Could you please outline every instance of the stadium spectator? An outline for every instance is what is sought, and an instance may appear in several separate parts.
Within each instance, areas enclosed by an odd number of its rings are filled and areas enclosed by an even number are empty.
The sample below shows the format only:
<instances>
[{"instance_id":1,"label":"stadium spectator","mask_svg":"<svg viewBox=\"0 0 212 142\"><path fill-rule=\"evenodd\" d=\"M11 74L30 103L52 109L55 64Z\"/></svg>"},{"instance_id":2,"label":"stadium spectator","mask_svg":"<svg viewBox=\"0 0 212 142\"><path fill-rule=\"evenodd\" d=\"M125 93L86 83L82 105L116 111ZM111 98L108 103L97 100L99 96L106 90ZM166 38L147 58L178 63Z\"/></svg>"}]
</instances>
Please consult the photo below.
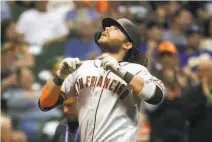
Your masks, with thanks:
<instances>
[{"instance_id":1,"label":"stadium spectator","mask_svg":"<svg viewBox=\"0 0 212 142\"><path fill-rule=\"evenodd\" d=\"M25 66L32 66L34 63L34 58L29 52L28 45L20 40L18 37L18 35L15 29L15 23L14 23L9 19L2 21L1 34L2 47L2 51L8 48L13 50L14 59L15 59L13 63L17 68ZM12 62L11 63L12 65Z\"/></svg>"},{"instance_id":2,"label":"stadium spectator","mask_svg":"<svg viewBox=\"0 0 212 142\"><path fill-rule=\"evenodd\" d=\"M199 2L195 2L197 3L196 5L198 6L195 6L199 9L196 10L196 14L198 18L198 24L200 24L203 28L204 26L204 35L207 37L211 37L212 35L212 12L211 8L212 6L212 2L210 1L202 2L203 1ZM191 8L193 8L192 5Z\"/></svg>"},{"instance_id":3,"label":"stadium spectator","mask_svg":"<svg viewBox=\"0 0 212 142\"><path fill-rule=\"evenodd\" d=\"M104 13L108 11L109 7L109 1L105 0L106 1L98 1L96 4L96 10L100 13Z\"/></svg>"},{"instance_id":4,"label":"stadium spectator","mask_svg":"<svg viewBox=\"0 0 212 142\"><path fill-rule=\"evenodd\" d=\"M140 112L140 117L141 121L138 131L137 137L136 138L136 142L149 142L150 140L150 133L151 129L149 125L148 119L146 113L142 112L141 114Z\"/></svg>"},{"instance_id":5,"label":"stadium spectator","mask_svg":"<svg viewBox=\"0 0 212 142\"><path fill-rule=\"evenodd\" d=\"M12 139L11 142L27 142L27 137L23 132L19 131L13 131L12 135Z\"/></svg>"},{"instance_id":6,"label":"stadium spectator","mask_svg":"<svg viewBox=\"0 0 212 142\"><path fill-rule=\"evenodd\" d=\"M16 24L9 19L6 19L2 21L1 24L1 44L3 44L7 42L13 42L17 41L18 37L18 35L16 31L15 25Z\"/></svg>"},{"instance_id":7,"label":"stadium spectator","mask_svg":"<svg viewBox=\"0 0 212 142\"><path fill-rule=\"evenodd\" d=\"M170 24L170 29L169 29L164 32L163 39L164 40L172 41L176 46L178 50L179 53L183 52L186 48L185 45L186 47L187 42L185 34L186 31L191 24L192 22L192 17L191 12L185 9L180 9L173 15L172 20Z\"/></svg>"},{"instance_id":8,"label":"stadium spectator","mask_svg":"<svg viewBox=\"0 0 212 142\"><path fill-rule=\"evenodd\" d=\"M181 8L181 5L179 1L169 1L168 6L168 10L167 15L168 13L168 19L170 16L170 19L173 15L174 14Z\"/></svg>"},{"instance_id":9,"label":"stadium spectator","mask_svg":"<svg viewBox=\"0 0 212 142\"><path fill-rule=\"evenodd\" d=\"M2 79L3 79L7 78L10 74L16 72L17 69L24 67L31 67L34 63L34 59L32 55L29 52L26 46L25 46L21 44L20 45L11 43L12 42L7 42L9 43L4 44L1 50L2 56L2 61L3 61L1 65L1 75Z\"/></svg>"},{"instance_id":10,"label":"stadium spectator","mask_svg":"<svg viewBox=\"0 0 212 142\"><path fill-rule=\"evenodd\" d=\"M6 0L2 0L1 3L1 21L3 21L3 20L11 18L11 12L7 1Z\"/></svg>"},{"instance_id":11,"label":"stadium spectator","mask_svg":"<svg viewBox=\"0 0 212 142\"><path fill-rule=\"evenodd\" d=\"M153 71L158 78L159 76L164 83L166 87L167 88L172 90L172 89L180 91L180 89L176 88L177 86L181 88L181 87L183 88L187 87L188 84L187 79L188 79L186 75L182 70L179 65L178 51L177 50L176 45L175 47L174 43L167 41L160 43L157 49L158 54L157 61L159 61L160 62L155 62L154 69Z\"/></svg>"},{"instance_id":12,"label":"stadium spectator","mask_svg":"<svg viewBox=\"0 0 212 142\"><path fill-rule=\"evenodd\" d=\"M163 29L160 25L160 24L157 23L153 21L149 21L146 25L146 30L147 28L146 34L146 38L145 42L141 45L140 50L141 48L141 53L145 53L148 52L149 48L153 47L152 48L154 49L157 48L159 41L160 43L162 39ZM152 43L153 42L155 43Z\"/></svg>"},{"instance_id":13,"label":"stadium spectator","mask_svg":"<svg viewBox=\"0 0 212 142\"><path fill-rule=\"evenodd\" d=\"M183 67L183 69L186 74L193 82L194 83L198 83L198 79L196 71L197 71L197 67L201 59L210 59L212 56L212 51L210 51L206 49L201 49L201 45L200 45L202 40L201 31L199 27L195 25L194 25L190 27L187 33L187 46L184 53L181 53L180 56L181 67Z\"/></svg>"},{"instance_id":14,"label":"stadium spectator","mask_svg":"<svg viewBox=\"0 0 212 142\"><path fill-rule=\"evenodd\" d=\"M89 20L85 20L87 21L82 21L80 25L79 37L75 37L71 38L67 41L67 45L66 45L64 53L64 57L77 57L82 60L84 60L90 58L94 58L100 54L100 50L98 46L96 44L94 40L95 28L93 25L93 21ZM88 28L89 26L89 30Z\"/></svg>"},{"instance_id":15,"label":"stadium spectator","mask_svg":"<svg viewBox=\"0 0 212 142\"><path fill-rule=\"evenodd\" d=\"M75 4L75 8L67 13L66 18L66 22L69 28L71 35L72 36L76 36L76 34L78 34L81 28L82 23L80 22L88 20L91 21L97 20L98 16L99 18L99 13L97 12L95 8L89 7L87 5L84 1L76 1L74 2ZM93 24L95 25L95 21Z\"/></svg>"},{"instance_id":16,"label":"stadium spectator","mask_svg":"<svg viewBox=\"0 0 212 142\"><path fill-rule=\"evenodd\" d=\"M151 19L158 23L164 28L166 29L169 28L169 25L172 20L172 17L182 6L179 1L159 1L157 2L152 2L153 8L155 8L155 12L154 10L151 14Z\"/></svg>"},{"instance_id":17,"label":"stadium spectator","mask_svg":"<svg viewBox=\"0 0 212 142\"><path fill-rule=\"evenodd\" d=\"M3 142L7 142L11 141L12 133L12 123L10 117L5 115L6 114L1 114L0 122L1 124L1 141Z\"/></svg>"},{"instance_id":18,"label":"stadium spectator","mask_svg":"<svg viewBox=\"0 0 212 142\"><path fill-rule=\"evenodd\" d=\"M53 0L49 0L48 3L48 7L47 5L48 11L55 11L60 17L61 15L61 18L65 20L65 19L67 12L74 9L74 2L71 0L67 1Z\"/></svg>"},{"instance_id":19,"label":"stadium spectator","mask_svg":"<svg viewBox=\"0 0 212 142\"><path fill-rule=\"evenodd\" d=\"M168 14L169 6L169 5L167 1L159 1L161 2L152 3L154 9L156 9L150 14L152 14L151 19L158 23L162 26L164 27L162 28L166 28L168 27L168 23L167 19L169 12Z\"/></svg>"},{"instance_id":20,"label":"stadium spectator","mask_svg":"<svg viewBox=\"0 0 212 142\"><path fill-rule=\"evenodd\" d=\"M21 14L25 11L35 7L35 2L32 0L29 0L25 1L9 1L9 5L11 13L11 17L14 22L17 22Z\"/></svg>"},{"instance_id":21,"label":"stadium spectator","mask_svg":"<svg viewBox=\"0 0 212 142\"><path fill-rule=\"evenodd\" d=\"M32 142L36 141L36 137L38 132L39 123L43 120L47 119L51 117L59 117L60 113L57 109L48 113L44 113L39 110L37 103L37 101L39 97L39 90L37 91L33 90L34 77L32 73L29 69L25 68L21 68L17 73L17 75L16 75L18 87L9 89L8 90L4 92L3 97L7 99L8 105L8 111L12 118L14 123L14 128L17 129L21 130L26 133L28 137L28 141Z\"/></svg>"},{"instance_id":22,"label":"stadium spectator","mask_svg":"<svg viewBox=\"0 0 212 142\"><path fill-rule=\"evenodd\" d=\"M2 80L1 87L1 93L3 93L6 89L15 87L17 84L16 76L16 72L18 69L19 68L28 66L28 67L33 65L34 64L34 60L33 56L29 53L27 47L21 44L16 44L13 42L9 42L4 44L3 45L1 48L1 52L2 56L1 61L1 82ZM1 110L5 112L6 110L7 112L7 102L2 96L1 99Z\"/></svg>"},{"instance_id":23,"label":"stadium spectator","mask_svg":"<svg viewBox=\"0 0 212 142\"><path fill-rule=\"evenodd\" d=\"M148 60L148 67L151 71L151 66L154 61L154 54L157 47L159 43L160 41L161 43L162 38L163 30L161 26L157 23L152 21L149 21L146 26L146 39L142 45L141 44L140 50L142 54L147 56Z\"/></svg>"},{"instance_id":24,"label":"stadium spectator","mask_svg":"<svg viewBox=\"0 0 212 142\"><path fill-rule=\"evenodd\" d=\"M121 16L120 18L121 14L119 10L119 7L121 3L121 1L108 1L108 6L107 10L103 13L103 16L106 17L106 16L109 17L117 18L115 19L121 18Z\"/></svg>"},{"instance_id":25,"label":"stadium spectator","mask_svg":"<svg viewBox=\"0 0 212 142\"><path fill-rule=\"evenodd\" d=\"M212 137L211 133L212 129L212 121L211 123L212 115L212 91L211 93L212 87L212 73L211 75L212 69L212 61L211 59L207 60L208 59L204 60L204 59L199 63L198 68L198 75L200 79L201 83L188 89L182 99L183 101L183 111L186 117L189 122L189 127L188 132L189 142L198 142L202 141L206 142L210 142L212 141Z\"/></svg>"},{"instance_id":26,"label":"stadium spectator","mask_svg":"<svg viewBox=\"0 0 212 142\"><path fill-rule=\"evenodd\" d=\"M66 141L71 142L75 142L80 141L78 133L78 126L79 126L77 118L76 98L76 97L77 96L73 95L64 103L62 108L63 110L64 116L65 114L65 119L61 121L59 125L57 126L55 134L53 138L52 142L64 142Z\"/></svg>"},{"instance_id":27,"label":"stadium spectator","mask_svg":"<svg viewBox=\"0 0 212 142\"><path fill-rule=\"evenodd\" d=\"M3 113L2 112L0 120L1 122L0 121L1 125L1 141L4 142L27 142L26 140L26 136L23 132L19 131L15 131L13 128L11 118L7 115Z\"/></svg>"},{"instance_id":28,"label":"stadium spectator","mask_svg":"<svg viewBox=\"0 0 212 142\"><path fill-rule=\"evenodd\" d=\"M12 65L15 61L15 57L13 51L12 46L8 46L6 45L3 47L1 47L1 95L7 88L14 87L16 84L16 70ZM3 112L7 112L7 102L2 96L1 98L1 111Z\"/></svg>"},{"instance_id":29,"label":"stadium spectator","mask_svg":"<svg viewBox=\"0 0 212 142\"><path fill-rule=\"evenodd\" d=\"M62 18L61 18L54 12L49 12L47 11L47 7L48 1L36 1L35 4L35 9L31 9L26 11L22 13L18 21L17 26L17 32L22 36L24 40L30 44L48 45L58 41L65 40L68 33L68 29L65 24L65 23Z\"/></svg>"},{"instance_id":30,"label":"stadium spectator","mask_svg":"<svg viewBox=\"0 0 212 142\"><path fill-rule=\"evenodd\" d=\"M172 42L167 41L160 43L157 50L159 58L158 56L157 60L160 61L155 65L155 69L153 73L158 77L160 77L164 84L166 88L165 94L166 94L162 103L155 108L151 110L147 110L151 127L151 142L160 142L158 141L167 142L184 142L186 131L185 123L185 119L183 116L182 110L183 108L180 99L181 96L183 91L183 88L186 88L187 82L186 77L181 70L179 65L178 62L178 55L176 47Z\"/></svg>"}]
</instances>

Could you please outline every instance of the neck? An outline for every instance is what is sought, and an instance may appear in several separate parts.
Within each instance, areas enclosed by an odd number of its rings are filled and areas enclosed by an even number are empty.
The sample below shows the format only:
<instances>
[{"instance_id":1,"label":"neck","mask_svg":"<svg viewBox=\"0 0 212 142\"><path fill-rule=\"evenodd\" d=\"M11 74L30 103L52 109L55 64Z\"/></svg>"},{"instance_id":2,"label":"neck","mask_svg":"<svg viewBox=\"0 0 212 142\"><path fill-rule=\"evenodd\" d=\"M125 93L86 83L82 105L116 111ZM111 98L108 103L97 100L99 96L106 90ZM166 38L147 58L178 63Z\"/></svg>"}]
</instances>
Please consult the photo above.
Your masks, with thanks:
<instances>
[{"instance_id":1,"label":"neck","mask_svg":"<svg viewBox=\"0 0 212 142\"><path fill-rule=\"evenodd\" d=\"M123 55L120 51L120 53L102 53L102 55L107 55L111 56L117 60L119 63L119 61L123 61L124 55L124 53Z\"/></svg>"}]
</instances>

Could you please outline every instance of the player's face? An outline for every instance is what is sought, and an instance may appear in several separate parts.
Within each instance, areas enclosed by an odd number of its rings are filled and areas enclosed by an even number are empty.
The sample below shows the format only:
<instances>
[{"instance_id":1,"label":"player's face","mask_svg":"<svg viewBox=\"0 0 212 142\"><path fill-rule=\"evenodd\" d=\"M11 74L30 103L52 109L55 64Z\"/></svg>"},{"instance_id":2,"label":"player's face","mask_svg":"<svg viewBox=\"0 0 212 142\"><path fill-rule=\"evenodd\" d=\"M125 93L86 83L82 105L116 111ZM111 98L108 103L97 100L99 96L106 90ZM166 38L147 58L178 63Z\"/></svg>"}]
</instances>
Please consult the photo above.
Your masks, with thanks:
<instances>
[{"instance_id":1,"label":"player's face","mask_svg":"<svg viewBox=\"0 0 212 142\"><path fill-rule=\"evenodd\" d=\"M112 26L110 27L106 27L99 40L98 41L100 47L102 51L102 52L106 52L115 53L119 52L123 44L127 42L127 38L123 32L116 26Z\"/></svg>"}]
</instances>

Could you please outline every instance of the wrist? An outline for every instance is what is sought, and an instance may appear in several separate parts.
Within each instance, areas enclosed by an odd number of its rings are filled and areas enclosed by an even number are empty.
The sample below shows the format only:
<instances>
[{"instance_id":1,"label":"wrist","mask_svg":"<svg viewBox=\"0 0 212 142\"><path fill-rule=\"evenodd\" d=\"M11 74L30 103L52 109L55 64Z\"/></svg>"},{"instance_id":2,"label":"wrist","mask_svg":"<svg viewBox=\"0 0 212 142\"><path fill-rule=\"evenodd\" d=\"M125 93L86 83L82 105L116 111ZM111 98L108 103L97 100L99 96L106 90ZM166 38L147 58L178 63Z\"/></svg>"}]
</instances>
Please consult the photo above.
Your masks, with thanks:
<instances>
[{"instance_id":1,"label":"wrist","mask_svg":"<svg viewBox=\"0 0 212 142\"><path fill-rule=\"evenodd\" d=\"M57 86L62 86L64 79L62 79L58 76L55 76L53 80L53 83Z\"/></svg>"},{"instance_id":2,"label":"wrist","mask_svg":"<svg viewBox=\"0 0 212 142\"><path fill-rule=\"evenodd\" d=\"M127 71L123 78L124 81L129 84L134 77L134 75L128 72Z\"/></svg>"},{"instance_id":3,"label":"wrist","mask_svg":"<svg viewBox=\"0 0 212 142\"><path fill-rule=\"evenodd\" d=\"M58 69L56 73L57 77L58 77L63 80L67 77L61 73L59 69Z\"/></svg>"},{"instance_id":4,"label":"wrist","mask_svg":"<svg viewBox=\"0 0 212 142\"><path fill-rule=\"evenodd\" d=\"M119 74L119 75L125 82L129 84L133 78L134 76L134 75L128 72L124 69L120 67L118 70Z\"/></svg>"},{"instance_id":5,"label":"wrist","mask_svg":"<svg viewBox=\"0 0 212 142\"><path fill-rule=\"evenodd\" d=\"M117 75L123 79L124 77L127 73L127 71L121 67L120 66L117 70Z\"/></svg>"}]
</instances>

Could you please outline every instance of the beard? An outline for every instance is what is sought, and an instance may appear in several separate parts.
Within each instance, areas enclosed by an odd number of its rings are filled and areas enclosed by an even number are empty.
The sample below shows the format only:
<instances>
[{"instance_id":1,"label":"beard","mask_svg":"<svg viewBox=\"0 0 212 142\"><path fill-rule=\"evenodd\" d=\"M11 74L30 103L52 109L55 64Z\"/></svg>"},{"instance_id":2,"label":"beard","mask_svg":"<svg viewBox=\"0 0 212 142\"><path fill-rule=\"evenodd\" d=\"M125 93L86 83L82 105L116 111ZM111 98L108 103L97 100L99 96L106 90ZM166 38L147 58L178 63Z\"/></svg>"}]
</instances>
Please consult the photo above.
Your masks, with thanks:
<instances>
[{"instance_id":1,"label":"beard","mask_svg":"<svg viewBox=\"0 0 212 142\"><path fill-rule=\"evenodd\" d=\"M120 51L122 43L119 41L111 40L101 41L101 39L99 39L98 42L99 48L100 48L102 53L118 53Z\"/></svg>"},{"instance_id":2,"label":"beard","mask_svg":"<svg viewBox=\"0 0 212 142\"><path fill-rule=\"evenodd\" d=\"M99 47L100 48L102 53L118 53L120 49L120 47L113 47L115 46L112 47L108 45L102 44L100 44Z\"/></svg>"}]
</instances>

